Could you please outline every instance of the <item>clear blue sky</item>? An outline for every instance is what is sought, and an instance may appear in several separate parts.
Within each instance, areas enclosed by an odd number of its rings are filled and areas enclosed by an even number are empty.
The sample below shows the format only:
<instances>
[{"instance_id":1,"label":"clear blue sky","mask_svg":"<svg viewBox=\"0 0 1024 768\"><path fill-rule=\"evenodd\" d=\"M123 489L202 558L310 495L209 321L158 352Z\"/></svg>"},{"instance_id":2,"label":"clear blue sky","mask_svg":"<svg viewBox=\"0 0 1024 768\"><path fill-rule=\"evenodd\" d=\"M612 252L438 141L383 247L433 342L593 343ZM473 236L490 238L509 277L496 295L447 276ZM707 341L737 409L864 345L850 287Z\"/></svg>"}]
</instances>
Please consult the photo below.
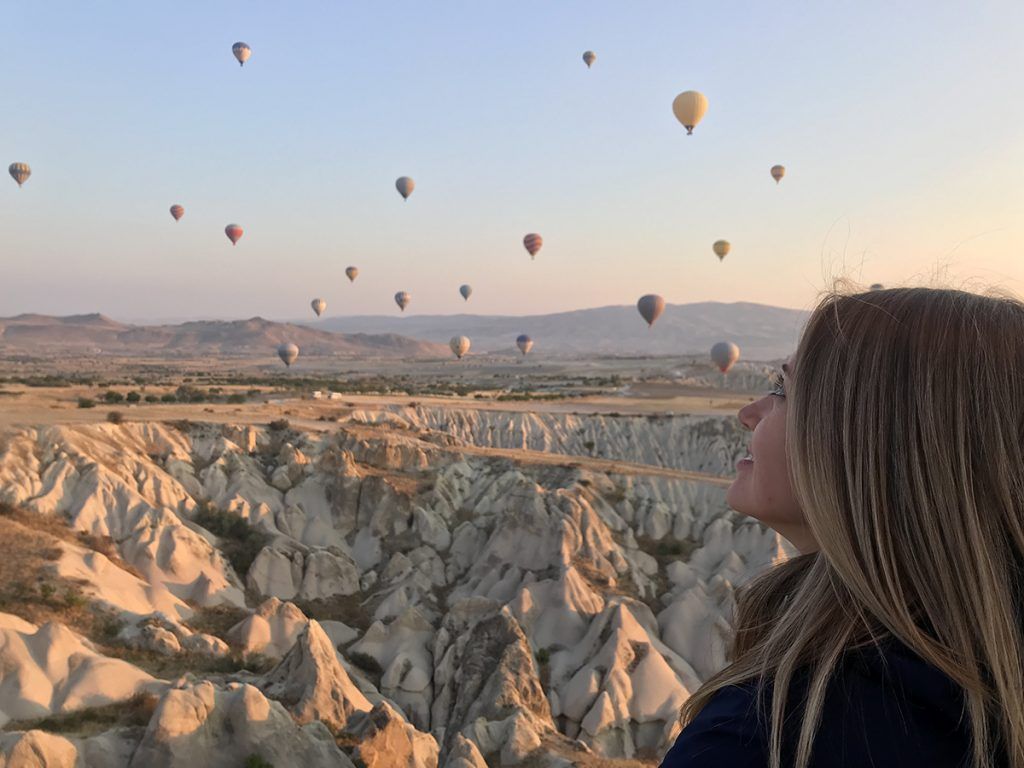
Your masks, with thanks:
<instances>
[{"instance_id":1,"label":"clear blue sky","mask_svg":"<svg viewBox=\"0 0 1024 768\"><path fill-rule=\"evenodd\" d=\"M30 162L34 174L22 190L8 177L0 185L0 313L101 311L119 318L210 316L302 317L314 295L328 300L328 314L398 312L390 297L403 288L414 295L409 312L533 313L633 302L642 293L659 292L670 302L747 300L805 308L834 275L892 284L944 278L1024 289L1024 3L1016 2L520 2L25 2L6 3L0 62L0 162ZM706 118L689 138L670 112L673 97L687 88L703 91L711 102ZM545 247L532 263L520 241L531 230L544 235ZM397 176L412 175L418 188L406 204L393 187ZM230 55L235 40L248 41L254 53L243 69ZM710 250L715 239L731 239L734 251L721 265ZM243 225L246 235L233 249L222 232L230 221ZM772 163L786 164L789 174L778 188L768 174ZM456 291L464 281L476 290L468 306ZM342 271L352 263L363 273L351 286ZM187 209L177 225L167 211L173 202ZM591 71L580 60L587 48L599 56Z\"/></svg>"}]
</instances>

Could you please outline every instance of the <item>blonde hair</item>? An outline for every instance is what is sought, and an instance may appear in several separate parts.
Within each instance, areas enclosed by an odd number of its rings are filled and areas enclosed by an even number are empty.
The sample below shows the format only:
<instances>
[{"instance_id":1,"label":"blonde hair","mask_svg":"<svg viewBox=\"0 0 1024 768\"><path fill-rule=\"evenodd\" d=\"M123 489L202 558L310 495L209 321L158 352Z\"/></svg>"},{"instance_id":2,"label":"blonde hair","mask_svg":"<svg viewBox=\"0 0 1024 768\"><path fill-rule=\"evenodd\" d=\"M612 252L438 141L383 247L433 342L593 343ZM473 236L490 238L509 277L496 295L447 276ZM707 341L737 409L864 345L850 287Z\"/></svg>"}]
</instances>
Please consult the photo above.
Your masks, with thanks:
<instances>
[{"instance_id":1,"label":"blonde hair","mask_svg":"<svg viewBox=\"0 0 1024 768\"><path fill-rule=\"evenodd\" d=\"M748 585L737 598L736 627L730 665L705 683L683 707L683 720L688 723L722 687L755 681L763 692L771 684L769 748L771 768L781 768L783 715L789 687L798 669L809 681L796 747L796 768L807 768L831 672L845 652L892 636L962 687L975 768L989 768L997 751L1004 751L1013 767L1024 766L1024 646L1021 611L1024 586L1024 305L1012 298L915 287L827 297L810 317L795 355L793 376L787 383L787 449L793 490L820 550L778 565Z\"/></svg>"}]
</instances>

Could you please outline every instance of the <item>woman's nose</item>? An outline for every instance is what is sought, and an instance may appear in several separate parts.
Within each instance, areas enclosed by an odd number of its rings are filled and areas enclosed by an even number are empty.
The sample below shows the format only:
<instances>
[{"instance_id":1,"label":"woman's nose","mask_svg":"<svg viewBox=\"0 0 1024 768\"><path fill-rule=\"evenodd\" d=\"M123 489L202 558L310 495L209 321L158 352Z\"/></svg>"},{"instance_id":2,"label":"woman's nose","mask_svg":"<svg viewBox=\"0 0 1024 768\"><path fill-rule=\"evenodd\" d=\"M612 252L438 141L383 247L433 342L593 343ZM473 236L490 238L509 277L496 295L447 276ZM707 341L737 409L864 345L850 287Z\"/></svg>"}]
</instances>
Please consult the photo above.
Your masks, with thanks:
<instances>
[{"instance_id":1,"label":"woman's nose","mask_svg":"<svg viewBox=\"0 0 1024 768\"><path fill-rule=\"evenodd\" d=\"M745 428L752 431L762 418L761 409L763 398L748 404L739 410L738 415L739 420Z\"/></svg>"}]
</instances>

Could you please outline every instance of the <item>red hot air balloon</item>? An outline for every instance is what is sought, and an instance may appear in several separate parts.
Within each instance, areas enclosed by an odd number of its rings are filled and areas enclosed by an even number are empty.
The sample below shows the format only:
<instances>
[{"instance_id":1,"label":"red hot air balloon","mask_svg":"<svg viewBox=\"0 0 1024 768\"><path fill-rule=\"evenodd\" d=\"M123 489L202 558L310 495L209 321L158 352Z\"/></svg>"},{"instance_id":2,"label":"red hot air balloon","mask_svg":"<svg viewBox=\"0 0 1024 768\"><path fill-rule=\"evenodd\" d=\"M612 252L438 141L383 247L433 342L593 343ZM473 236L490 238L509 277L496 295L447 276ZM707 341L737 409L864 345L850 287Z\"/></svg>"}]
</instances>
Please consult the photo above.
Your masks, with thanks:
<instances>
[{"instance_id":1,"label":"red hot air balloon","mask_svg":"<svg viewBox=\"0 0 1024 768\"><path fill-rule=\"evenodd\" d=\"M236 224L229 224L225 229L225 234L234 246L237 242L241 238L244 233L243 228Z\"/></svg>"},{"instance_id":2,"label":"red hot air balloon","mask_svg":"<svg viewBox=\"0 0 1024 768\"><path fill-rule=\"evenodd\" d=\"M543 240L540 234L533 233L525 235L523 242L526 249L529 253L532 260L541 248L543 244Z\"/></svg>"}]
</instances>

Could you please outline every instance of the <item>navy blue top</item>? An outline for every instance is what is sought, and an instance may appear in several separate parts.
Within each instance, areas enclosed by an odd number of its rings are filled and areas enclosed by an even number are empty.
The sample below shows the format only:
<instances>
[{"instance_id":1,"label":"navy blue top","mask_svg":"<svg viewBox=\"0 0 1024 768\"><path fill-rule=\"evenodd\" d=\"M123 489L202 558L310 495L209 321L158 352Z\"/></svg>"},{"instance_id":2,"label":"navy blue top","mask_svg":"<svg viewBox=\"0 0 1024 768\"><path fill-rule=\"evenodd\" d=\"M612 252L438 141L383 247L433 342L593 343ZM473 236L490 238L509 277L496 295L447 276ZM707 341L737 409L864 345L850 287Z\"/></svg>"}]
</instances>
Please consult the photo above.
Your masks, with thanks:
<instances>
[{"instance_id":1,"label":"navy blue top","mask_svg":"<svg viewBox=\"0 0 1024 768\"><path fill-rule=\"evenodd\" d=\"M957 768L971 765L970 729L961 689L945 675L898 642L889 639L880 646L847 652L839 663L827 691L810 763L813 768ZM767 764L771 687L767 687L760 713L756 706L756 685L752 683L721 689L679 736L661 764L661 768L764 768ZM782 766L793 765L808 680L807 675L795 675L790 689L783 737Z\"/></svg>"}]
</instances>

